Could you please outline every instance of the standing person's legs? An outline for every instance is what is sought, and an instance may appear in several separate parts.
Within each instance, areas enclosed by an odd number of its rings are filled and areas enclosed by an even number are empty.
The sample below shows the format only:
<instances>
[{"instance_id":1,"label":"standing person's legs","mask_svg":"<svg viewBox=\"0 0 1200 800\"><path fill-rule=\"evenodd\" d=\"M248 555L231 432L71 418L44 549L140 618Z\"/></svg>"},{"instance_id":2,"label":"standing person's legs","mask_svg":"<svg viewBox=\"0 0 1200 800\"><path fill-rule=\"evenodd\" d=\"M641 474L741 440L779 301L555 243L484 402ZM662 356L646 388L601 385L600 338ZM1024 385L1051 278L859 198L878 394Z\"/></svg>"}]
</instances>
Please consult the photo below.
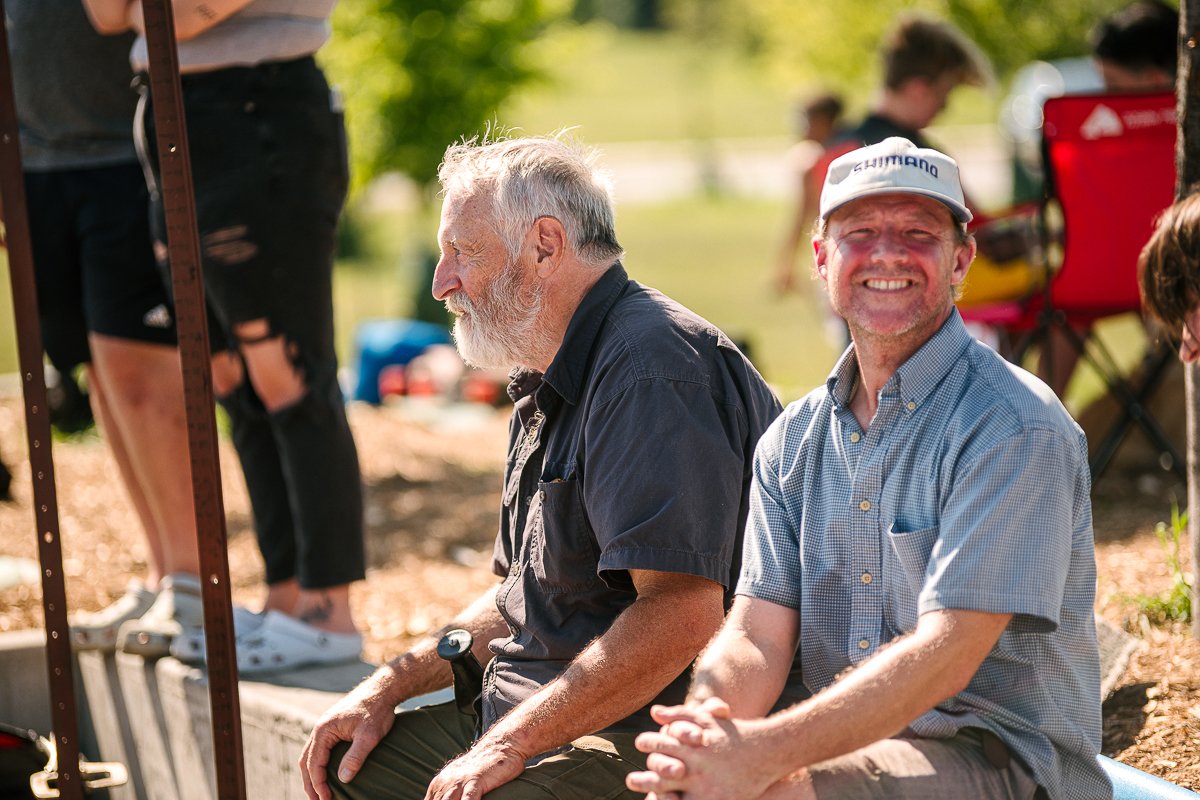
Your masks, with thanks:
<instances>
[{"instance_id":1,"label":"standing person's legs","mask_svg":"<svg viewBox=\"0 0 1200 800\"><path fill-rule=\"evenodd\" d=\"M29 174L26 179L45 348L52 361L63 367L88 362L92 398L122 479L143 528L149 553L148 586L135 582L116 604L94 615L76 615L73 639L78 647L112 647L121 623L141 617L155 602L160 579L172 574L191 580L198 571L189 468L179 454L186 451L181 382L172 315L152 256L147 216L148 200L141 171L131 163L97 168Z\"/></svg>"},{"instance_id":2,"label":"standing person's legs","mask_svg":"<svg viewBox=\"0 0 1200 800\"><path fill-rule=\"evenodd\" d=\"M203 143L192 152L206 290L227 343L214 349L214 390L233 423L234 439L250 493L272 601L291 606L263 616L260 628L239 638L239 668L248 673L310 661L357 656L361 646L349 606L349 584L365 576L361 493L357 457L336 378L332 312L332 267L335 229L347 186L340 114L331 109L328 88L311 58L184 77L190 141Z\"/></svg>"},{"instance_id":3,"label":"standing person's legs","mask_svg":"<svg viewBox=\"0 0 1200 800\"><path fill-rule=\"evenodd\" d=\"M93 360L89 373L91 390L100 392L104 418L115 457L122 470L133 477L126 483L141 494L151 521L150 548L158 554L151 562L148 582L152 587L165 575L175 573L200 574L195 528L194 506L179 354L175 347L124 340L94 333L90 338Z\"/></svg>"}]
</instances>

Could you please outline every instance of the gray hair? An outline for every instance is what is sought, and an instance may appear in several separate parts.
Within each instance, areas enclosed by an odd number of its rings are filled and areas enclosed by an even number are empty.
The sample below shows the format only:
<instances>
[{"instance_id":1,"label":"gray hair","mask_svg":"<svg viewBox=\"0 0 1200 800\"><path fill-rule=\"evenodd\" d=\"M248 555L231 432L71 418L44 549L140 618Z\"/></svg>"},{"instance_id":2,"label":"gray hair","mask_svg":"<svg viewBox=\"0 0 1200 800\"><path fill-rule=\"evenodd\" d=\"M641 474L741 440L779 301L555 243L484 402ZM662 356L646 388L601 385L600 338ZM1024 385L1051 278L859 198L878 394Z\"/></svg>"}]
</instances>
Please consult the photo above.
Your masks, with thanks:
<instances>
[{"instance_id":1,"label":"gray hair","mask_svg":"<svg viewBox=\"0 0 1200 800\"><path fill-rule=\"evenodd\" d=\"M555 136L512 139L471 139L448 147L437 175L443 191L483 192L490 195L494 211L496 232L505 241L510 254L516 255L525 235L536 219L545 216L556 218L563 226L569 242L584 262L596 267L606 267L622 257L623 251L615 236L615 216L610 182L607 176L595 167L596 153L572 145Z\"/></svg>"}]
</instances>

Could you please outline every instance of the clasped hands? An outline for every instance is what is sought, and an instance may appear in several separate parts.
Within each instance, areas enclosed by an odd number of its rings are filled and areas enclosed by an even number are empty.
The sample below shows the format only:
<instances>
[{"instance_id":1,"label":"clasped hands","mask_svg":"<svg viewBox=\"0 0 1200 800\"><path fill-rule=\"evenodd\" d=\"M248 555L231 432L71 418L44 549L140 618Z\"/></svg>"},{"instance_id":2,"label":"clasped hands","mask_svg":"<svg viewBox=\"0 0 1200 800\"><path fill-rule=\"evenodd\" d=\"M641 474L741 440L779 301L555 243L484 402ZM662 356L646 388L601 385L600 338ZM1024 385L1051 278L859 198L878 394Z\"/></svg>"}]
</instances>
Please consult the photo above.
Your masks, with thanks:
<instances>
[{"instance_id":1,"label":"clasped hands","mask_svg":"<svg viewBox=\"0 0 1200 800\"><path fill-rule=\"evenodd\" d=\"M640 734L635 741L636 749L648 754L646 770L627 775L626 784L631 790L649 793L649 800L731 800L758 798L775 780L758 764L748 738L753 736L756 720L733 720L729 705L720 698L710 697L699 703L673 707L653 706L651 715L662 726L659 731Z\"/></svg>"}]
</instances>

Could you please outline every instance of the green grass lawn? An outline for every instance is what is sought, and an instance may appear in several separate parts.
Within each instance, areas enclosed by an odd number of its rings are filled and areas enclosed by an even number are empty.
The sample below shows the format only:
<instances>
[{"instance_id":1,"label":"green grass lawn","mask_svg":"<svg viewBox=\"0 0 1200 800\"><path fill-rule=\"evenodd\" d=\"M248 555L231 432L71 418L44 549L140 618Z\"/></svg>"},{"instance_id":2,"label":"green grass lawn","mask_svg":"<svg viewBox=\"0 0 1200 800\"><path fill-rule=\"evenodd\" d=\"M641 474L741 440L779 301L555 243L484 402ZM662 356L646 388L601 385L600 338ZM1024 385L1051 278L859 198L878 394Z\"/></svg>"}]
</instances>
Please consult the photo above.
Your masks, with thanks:
<instances>
[{"instance_id":1,"label":"green grass lawn","mask_svg":"<svg viewBox=\"0 0 1200 800\"><path fill-rule=\"evenodd\" d=\"M588 143L794 136L795 102L829 86L821 75L796 86L785 82L752 57L731 44L697 40L679 32L656 33L620 31L601 23L559 30L537 43L550 67L549 80L520 90L497 115L500 122L533 135L577 125L577 136ZM966 87L956 90L938 124L955 125L991 122L996 119L1000 94ZM846 95L848 119L864 114L872 94Z\"/></svg>"},{"instance_id":2,"label":"green grass lawn","mask_svg":"<svg viewBox=\"0 0 1200 800\"><path fill-rule=\"evenodd\" d=\"M691 40L683 34L618 31L601 24L563 30L539 44L552 67L549 81L521 90L498 115L500 122L531 134L544 134L564 127L577 126L577 136L589 143L788 135L792 99L786 88L774 84L755 63L733 48Z\"/></svg>"},{"instance_id":3,"label":"green grass lawn","mask_svg":"<svg viewBox=\"0 0 1200 800\"><path fill-rule=\"evenodd\" d=\"M18 358L16 340L14 311L11 295L11 287L7 251L0 248L0 374L16 373L18 369Z\"/></svg>"}]
</instances>

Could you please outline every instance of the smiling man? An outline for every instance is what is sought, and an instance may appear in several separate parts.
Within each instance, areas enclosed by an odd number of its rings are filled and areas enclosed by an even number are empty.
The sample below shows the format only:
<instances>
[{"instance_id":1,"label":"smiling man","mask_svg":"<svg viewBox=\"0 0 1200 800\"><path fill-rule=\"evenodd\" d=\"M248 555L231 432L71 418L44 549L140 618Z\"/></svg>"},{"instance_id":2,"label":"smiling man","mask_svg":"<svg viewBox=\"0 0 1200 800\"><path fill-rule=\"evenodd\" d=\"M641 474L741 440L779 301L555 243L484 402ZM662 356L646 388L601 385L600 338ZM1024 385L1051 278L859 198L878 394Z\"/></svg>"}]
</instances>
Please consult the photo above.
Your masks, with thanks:
<instances>
[{"instance_id":1,"label":"smiling man","mask_svg":"<svg viewBox=\"0 0 1200 800\"><path fill-rule=\"evenodd\" d=\"M485 663L480 719L469 718L452 703L395 714L399 702L450 684L451 669L435 655L440 631L380 669L319 721L301 758L308 797L525 800L638 797L623 782L645 760L633 745L637 732L654 729L648 704L683 700L689 666L720 625L738 570L741 535L748 514L753 446L781 408L760 375L723 333L684 307L630 279L622 265L610 193L587 155L557 139L519 139L451 147L438 174L445 192L433 292L456 315L455 338L463 357L478 365L517 367L508 392L515 402L493 565L498 583L441 631L464 627L473 634L476 655Z\"/></svg>"},{"instance_id":2,"label":"smiling man","mask_svg":"<svg viewBox=\"0 0 1200 800\"><path fill-rule=\"evenodd\" d=\"M649 769L629 777L630 788L690 800L757 798L1106 798L1112 791L1095 759L1100 743L1099 668L1093 614L1095 579L1086 441L1049 388L969 337L952 302L975 253L956 164L943 154L893 138L845 155L831 165L821 198L815 265L835 308L847 321L854 342L822 387L787 408L759 442L738 597L722 630L700 658L686 705L652 711L664 729L638 737Z\"/></svg>"}]
</instances>

